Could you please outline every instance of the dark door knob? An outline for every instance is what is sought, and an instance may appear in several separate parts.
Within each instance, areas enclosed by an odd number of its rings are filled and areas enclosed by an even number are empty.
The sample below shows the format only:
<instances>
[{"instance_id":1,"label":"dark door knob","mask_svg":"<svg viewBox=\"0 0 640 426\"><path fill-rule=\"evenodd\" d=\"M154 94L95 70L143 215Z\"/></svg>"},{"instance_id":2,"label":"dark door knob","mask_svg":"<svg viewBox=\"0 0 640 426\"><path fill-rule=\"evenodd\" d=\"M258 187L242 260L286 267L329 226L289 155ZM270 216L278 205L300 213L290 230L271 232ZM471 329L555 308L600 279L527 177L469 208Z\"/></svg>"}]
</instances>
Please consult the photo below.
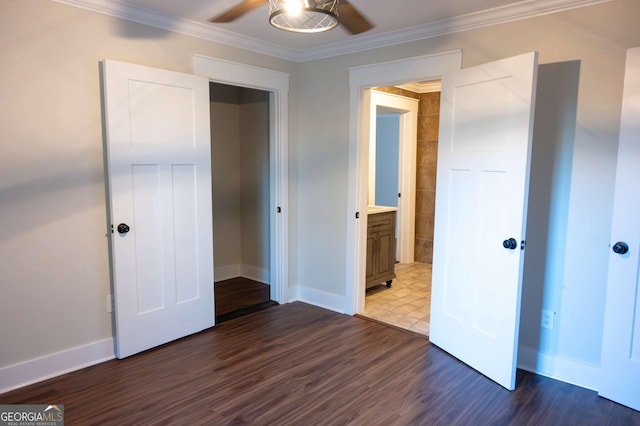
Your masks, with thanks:
<instances>
[{"instance_id":1,"label":"dark door knob","mask_svg":"<svg viewBox=\"0 0 640 426\"><path fill-rule=\"evenodd\" d=\"M513 250L517 248L518 244L516 240L513 238L509 238L508 240L504 240L503 243L503 247L507 249Z\"/></svg>"},{"instance_id":2,"label":"dark door knob","mask_svg":"<svg viewBox=\"0 0 640 426\"><path fill-rule=\"evenodd\" d=\"M613 249L614 253L619 254L625 254L629 251L629 247L627 243L623 242L618 242L614 244Z\"/></svg>"},{"instance_id":3,"label":"dark door knob","mask_svg":"<svg viewBox=\"0 0 640 426\"><path fill-rule=\"evenodd\" d=\"M129 232L130 231L130 227L126 224L122 223L117 226L117 229L120 234L125 234Z\"/></svg>"}]
</instances>

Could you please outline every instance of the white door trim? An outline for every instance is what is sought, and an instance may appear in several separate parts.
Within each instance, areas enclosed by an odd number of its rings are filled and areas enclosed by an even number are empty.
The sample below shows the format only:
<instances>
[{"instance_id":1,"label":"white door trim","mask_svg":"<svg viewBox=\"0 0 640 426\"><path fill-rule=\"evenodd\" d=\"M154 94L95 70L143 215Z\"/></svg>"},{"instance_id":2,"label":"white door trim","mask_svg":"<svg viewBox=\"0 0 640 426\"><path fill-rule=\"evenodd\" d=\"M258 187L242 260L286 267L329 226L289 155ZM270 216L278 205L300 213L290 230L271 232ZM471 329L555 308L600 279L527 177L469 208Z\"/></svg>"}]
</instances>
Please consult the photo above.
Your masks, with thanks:
<instances>
[{"instance_id":1,"label":"white door trim","mask_svg":"<svg viewBox=\"0 0 640 426\"><path fill-rule=\"evenodd\" d=\"M270 254L270 277L271 299L279 303L286 303L291 300L288 294L289 281L288 272L289 268L288 243L288 106L289 74L278 71L197 55L193 56L193 73L208 78L214 82L262 90L270 92L270 203Z\"/></svg>"},{"instance_id":2,"label":"white door trim","mask_svg":"<svg viewBox=\"0 0 640 426\"><path fill-rule=\"evenodd\" d=\"M360 313L364 311L366 237L366 220L358 220L356 216L363 218L367 211L368 189L370 106L370 88L376 86L386 86L426 80L440 79L443 74L461 69L462 52L459 50L358 67L350 68L350 112L349 157L347 226L346 299L345 312L349 314Z\"/></svg>"},{"instance_id":3,"label":"white door trim","mask_svg":"<svg viewBox=\"0 0 640 426\"><path fill-rule=\"evenodd\" d=\"M398 262L403 263L414 263L415 233L415 202L416 180L417 134L419 100L388 93L371 91L371 102L369 170L369 204L374 204L372 196L375 192L375 169L376 157L375 153L376 139L375 132L376 124L375 120L376 108L380 106L400 113L400 133L398 175L399 191L402 195L398 201L398 233L397 237L398 245Z\"/></svg>"}]
</instances>

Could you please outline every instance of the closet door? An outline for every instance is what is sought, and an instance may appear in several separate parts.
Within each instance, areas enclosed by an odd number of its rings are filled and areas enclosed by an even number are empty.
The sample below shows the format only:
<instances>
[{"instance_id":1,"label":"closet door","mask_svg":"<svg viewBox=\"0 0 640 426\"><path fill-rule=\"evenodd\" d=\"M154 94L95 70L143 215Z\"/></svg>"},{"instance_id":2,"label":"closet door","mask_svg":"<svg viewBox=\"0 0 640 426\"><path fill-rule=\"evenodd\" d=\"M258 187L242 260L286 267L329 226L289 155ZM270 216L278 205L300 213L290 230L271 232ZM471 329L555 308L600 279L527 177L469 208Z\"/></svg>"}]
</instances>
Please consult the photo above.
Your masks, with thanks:
<instances>
[{"instance_id":1,"label":"closet door","mask_svg":"<svg viewBox=\"0 0 640 426\"><path fill-rule=\"evenodd\" d=\"M601 384L599 388L599 395L640 411L640 282L639 278L640 254L640 166L640 47L628 50L625 76L621 125L618 156L611 241L601 362Z\"/></svg>"},{"instance_id":2,"label":"closet door","mask_svg":"<svg viewBox=\"0 0 640 426\"><path fill-rule=\"evenodd\" d=\"M109 206L109 216L113 228L110 236L112 275L115 300L116 356L122 358L210 327L214 324L211 171L208 80L202 77L107 60L103 64Z\"/></svg>"}]
</instances>

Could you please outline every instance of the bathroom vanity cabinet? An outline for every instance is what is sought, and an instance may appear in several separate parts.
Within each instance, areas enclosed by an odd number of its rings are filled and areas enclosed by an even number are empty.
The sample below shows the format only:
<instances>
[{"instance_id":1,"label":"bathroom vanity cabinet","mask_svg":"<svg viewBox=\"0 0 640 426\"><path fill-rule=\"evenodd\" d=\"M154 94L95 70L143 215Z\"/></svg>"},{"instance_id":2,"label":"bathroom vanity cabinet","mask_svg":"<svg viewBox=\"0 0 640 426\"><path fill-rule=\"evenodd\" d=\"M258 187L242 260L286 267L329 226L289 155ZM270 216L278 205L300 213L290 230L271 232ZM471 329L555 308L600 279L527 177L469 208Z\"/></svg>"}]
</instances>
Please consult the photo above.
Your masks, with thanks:
<instances>
[{"instance_id":1,"label":"bathroom vanity cabinet","mask_svg":"<svg viewBox=\"0 0 640 426\"><path fill-rule=\"evenodd\" d=\"M386 283L387 287L391 287L392 280L395 278L395 248L396 240L395 236L396 222L396 211L392 208L385 208L373 207L369 209L367 232L366 275L366 289L382 283Z\"/></svg>"}]
</instances>

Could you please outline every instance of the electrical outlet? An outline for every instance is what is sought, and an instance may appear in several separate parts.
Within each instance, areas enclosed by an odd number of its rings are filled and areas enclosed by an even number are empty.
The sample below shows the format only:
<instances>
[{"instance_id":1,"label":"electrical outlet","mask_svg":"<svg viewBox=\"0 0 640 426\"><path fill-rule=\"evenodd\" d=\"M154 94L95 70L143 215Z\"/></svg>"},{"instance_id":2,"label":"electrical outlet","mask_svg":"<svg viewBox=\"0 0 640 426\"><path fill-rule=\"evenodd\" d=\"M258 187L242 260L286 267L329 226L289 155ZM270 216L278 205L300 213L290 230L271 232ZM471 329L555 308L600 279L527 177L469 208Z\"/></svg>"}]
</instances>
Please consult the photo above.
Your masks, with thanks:
<instances>
[{"instance_id":1,"label":"electrical outlet","mask_svg":"<svg viewBox=\"0 0 640 426\"><path fill-rule=\"evenodd\" d=\"M553 329L554 326L555 312L554 312L550 310L542 310L541 321L541 327L547 329Z\"/></svg>"},{"instance_id":2,"label":"electrical outlet","mask_svg":"<svg viewBox=\"0 0 640 426\"><path fill-rule=\"evenodd\" d=\"M111 313L113 310L113 303L112 296L113 295L109 294L107 296L107 313Z\"/></svg>"}]
</instances>

